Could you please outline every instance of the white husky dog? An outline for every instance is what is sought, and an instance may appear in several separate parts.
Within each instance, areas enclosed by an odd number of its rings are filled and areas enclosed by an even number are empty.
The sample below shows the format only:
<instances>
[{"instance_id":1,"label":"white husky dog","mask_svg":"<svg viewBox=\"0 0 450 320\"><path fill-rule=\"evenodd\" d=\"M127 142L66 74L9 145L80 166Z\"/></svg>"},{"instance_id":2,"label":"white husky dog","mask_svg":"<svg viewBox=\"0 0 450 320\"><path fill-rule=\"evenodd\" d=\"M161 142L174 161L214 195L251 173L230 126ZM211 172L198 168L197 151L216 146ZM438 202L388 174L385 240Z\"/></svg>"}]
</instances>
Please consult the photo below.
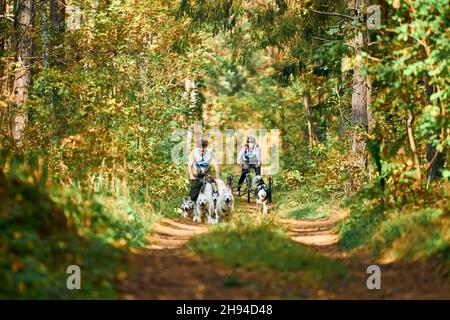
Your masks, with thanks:
<instances>
[{"instance_id":1,"label":"white husky dog","mask_svg":"<svg viewBox=\"0 0 450 320\"><path fill-rule=\"evenodd\" d=\"M269 206L268 200L269 196L269 189L267 185L264 182L261 176L259 175L254 178L254 179L256 187L256 208L257 212L258 212L262 211L264 214L268 214Z\"/></svg>"},{"instance_id":2,"label":"white husky dog","mask_svg":"<svg viewBox=\"0 0 450 320\"><path fill-rule=\"evenodd\" d=\"M215 209L217 218L220 218L231 215L234 210L234 197L233 197L231 189L221 180L216 180L217 186L218 184L219 195Z\"/></svg>"},{"instance_id":3,"label":"white husky dog","mask_svg":"<svg viewBox=\"0 0 450 320\"><path fill-rule=\"evenodd\" d=\"M212 187L210 183L206 183L203 188L198 197L196 203L196 208L194 216L192 221L202 223L202 215L206 215L208 223L213 223L214 217L215 216L213 200L212 195Z\"/></svg>"}]
</instances>

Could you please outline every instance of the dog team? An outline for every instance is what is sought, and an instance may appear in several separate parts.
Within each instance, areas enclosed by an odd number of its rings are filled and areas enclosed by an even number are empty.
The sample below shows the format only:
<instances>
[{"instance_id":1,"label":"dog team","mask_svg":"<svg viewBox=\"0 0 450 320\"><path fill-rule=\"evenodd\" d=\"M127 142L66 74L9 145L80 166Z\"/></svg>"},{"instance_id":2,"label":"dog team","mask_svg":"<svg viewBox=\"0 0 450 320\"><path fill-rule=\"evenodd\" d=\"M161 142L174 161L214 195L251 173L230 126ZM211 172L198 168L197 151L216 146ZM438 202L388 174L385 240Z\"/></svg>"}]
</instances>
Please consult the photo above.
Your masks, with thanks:
<instances>
[{"instance_id":1,"label":"dog team","mask_svg":"<svg viewBox=\"0 0 450 320\"><path fill-rule=\"evenodd\" d=\"M188 169L191 189L188 198L183 199L182 206L182 215L186 218L192 218L194 222L200 223L205 220L208 224L216 224L223 218L229 216L233 213L235 200L232 191L232 186L224 183L219 177L219 167L211 149L208 146L208 142L207 138L200 138L197 142L196 146L189 155ZM238 164L242 165L242 171L237 187L238 197L240 193L241 186L250 170L254 169L256 176L254 180L256 187L255 193L256 197L256 210L267 215L269 208L269 196L270 190L261 177L261 150L254 137L249 136L245 144L240 151L238 155ZM211 177L211 166L214 167L216 180Z\"/></svg>"}]
</instances>

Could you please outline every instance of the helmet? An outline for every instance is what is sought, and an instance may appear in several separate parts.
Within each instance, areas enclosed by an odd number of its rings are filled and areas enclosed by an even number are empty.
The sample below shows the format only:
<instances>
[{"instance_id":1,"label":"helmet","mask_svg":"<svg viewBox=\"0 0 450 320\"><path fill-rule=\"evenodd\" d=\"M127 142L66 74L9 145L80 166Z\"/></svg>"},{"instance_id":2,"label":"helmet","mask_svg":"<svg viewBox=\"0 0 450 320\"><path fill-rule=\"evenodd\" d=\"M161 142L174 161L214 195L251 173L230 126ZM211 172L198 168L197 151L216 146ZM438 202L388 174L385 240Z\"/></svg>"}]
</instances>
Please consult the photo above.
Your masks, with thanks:
<instances>
[{"instance_id":1,"label":"helmet","mask_svg":"<svg viewBox=\"0 0 450 320\"><path fill-rule=\"evenodd\" d=\"M198 139L197 144L198 147L206 148L208 146L208 142L207 138L203 138L205 137Z\"/></svg>"},{"instance_id":2,"label":"helmet","mask_svg":"<svg viewBox=\"0 0 450 320\"><path fill-rule=\"evenodd\" d=\"M247 139L247 143L256 143L256 139L252 136L248 136Z\"/></svg>"}]
</instances>

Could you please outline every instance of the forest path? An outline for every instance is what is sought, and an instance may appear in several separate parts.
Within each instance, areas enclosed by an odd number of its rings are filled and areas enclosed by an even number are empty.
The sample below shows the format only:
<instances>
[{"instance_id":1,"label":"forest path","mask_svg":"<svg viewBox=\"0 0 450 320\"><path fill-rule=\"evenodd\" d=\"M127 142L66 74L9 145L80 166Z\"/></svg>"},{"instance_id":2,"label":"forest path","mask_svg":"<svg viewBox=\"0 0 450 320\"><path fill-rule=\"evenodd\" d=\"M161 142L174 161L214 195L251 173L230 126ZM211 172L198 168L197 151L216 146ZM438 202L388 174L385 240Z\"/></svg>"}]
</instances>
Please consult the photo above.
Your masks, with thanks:
<instances>
[{"instance_id":1,"label":"forest path","mask_svg":"<svg viewBox=\"0 0 450 320\"><path fill-rule=\"evenodd\" d=\"M210 261L206 258L193 255L187 247L188 240L207 231L210 226L193 222L187 219L179 218L171 219L163 218L153 226L154 233L148 239L149 244L144 248L136 252L129 258L130 270L130 276L120 284L119 293L123 299L167 299L171 300L186 299L258 299L262 297L259 289L253 286L228 287L223 284L229 279L245 279L251 277L250 273L239 271Z\"/></svg>"},{"instance_id":2,"label":"forest path","mask_svg":"<svg viewBox=\"0 0 450 320\"><path fill-rule=\"evenodd\" d=\"M348 279L341 279L319 290L315 288L310 290L300 287L296 284L282 283L265 274L241 268L234 268L212 261L208 258L192 254L186 245L189 239L208 231L210 226L193 222L187 219L179 218L171 219L163 218L153 226L154 232L149 238L149 244L144 248L134 253L129 259L130 268L129 272L130 276L120 283L119 292L123 299L271 299L296 298L323 299L450 299L450 281L444 281L442 262L435 260L430 260L413 263L380 264L364 253L349 254L338 247L338 236L334 230L336 223L345 217L344 213L337 212L326 217L318 219L289 219L279 218L279 222L285 227L287 235L293 240L307 246L325 257L340 261L351 271L352 276ZM370 264L379 264L382 274L382 290L369 290L366 285L367 275L366 270ZM237 204L249 215L255 215L253 206L239 199ZM241 285L229 286L230 280L237 279Z\"/></svg>"},{"instance_id":3,"label":"forest path","mask_svg":"<svg viewBox=\"0 0 450 320\"><path fill-rule=\"evenodd\" d=\"M445 278L445 267L439 259L430 259L406 263L401 262L389 263L383 263L376 260L367 253L361 251L350 253L339 248L338 244L339 238L335 228L336 224L347 215L341 212L336 212L326 217L318 219L280 219L291 239L309 247L318 253L328 258L340 261L350 270L352 275L350 279L342 279L335 282L320 294L320 298L331 299L450 299L450 280ZM368 290L366 281L369 275L366 268L371 265L378 265L381 270L381 290Z\"/></svg>"}]
</instances>

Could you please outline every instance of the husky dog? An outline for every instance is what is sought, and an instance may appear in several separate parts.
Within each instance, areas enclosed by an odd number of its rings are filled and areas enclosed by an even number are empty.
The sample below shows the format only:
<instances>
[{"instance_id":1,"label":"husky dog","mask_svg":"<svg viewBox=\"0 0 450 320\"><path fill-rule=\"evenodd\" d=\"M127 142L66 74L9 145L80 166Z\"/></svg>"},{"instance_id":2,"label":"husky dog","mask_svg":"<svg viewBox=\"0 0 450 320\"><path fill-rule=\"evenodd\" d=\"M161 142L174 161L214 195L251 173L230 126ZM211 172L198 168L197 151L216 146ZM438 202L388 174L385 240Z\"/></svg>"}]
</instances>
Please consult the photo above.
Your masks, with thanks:
<instances>
[{"instance_id":1,"label":"husky dog","mask_svg":"<svg viewBox=\"0 0 450 320\"><path fill-rule=\"evenodd\" d=\"M254 178L254 179L256 187L256 192L255 190L256 198L256 208L257 212L258 212L262 211L264 214L268 214L269 206L268 202L269 196L269 189L267 185L264 182L261 176L259 175Z\"/></svg>"},{"instance_id":2,"label":"husky dog","mask_svg":"<svg viewBox=\"0 0 450 320\"><path fill-rule=\"evenodd\" d=\"M212 191L213 209L213 213L214 213L210 218L208 215L208 223L213 224L215 224L219 222L220 215L217 215L217 210L218 200L220 196L219 191L213 189Z\"/></svg>"},{"instance_id":3,"label":"husky dog","mask_svg":"<svg viewBox=\"0 0 450 320\"><path fill-rule=\"evenodd\" d=\"M203 215L207 215L208 223L213 223L213 219L215 215L214 211L214 207L212 195L212 187L210 183L206 183L203 188L198 197L196 203L196 208L194 216L192 221L201 223Z\"/></svg>"},{"instance_id":4,"label":"husky dog","mask_svg":"<svg viewBox=\"0 0 450 320\"><path fill-rule=\"evenodd\" d=\"M216 214L218 218L220 218L231 215L234 210L234 198L230 189L231 188L225 187L220 191L218 201L217 199Z\"/></svg>"},{"instance_id":5,"label":"husky dog","mask_svg":"<svg viewBox=\"0 0 450 320\"><path fill-rule=\"evenodd\" d=\"M195 206L195 202L189 198L183 198L182 205L182 215L184 218L188 218L192 216L194 216Z\"/></svg>"}]
</instances>

